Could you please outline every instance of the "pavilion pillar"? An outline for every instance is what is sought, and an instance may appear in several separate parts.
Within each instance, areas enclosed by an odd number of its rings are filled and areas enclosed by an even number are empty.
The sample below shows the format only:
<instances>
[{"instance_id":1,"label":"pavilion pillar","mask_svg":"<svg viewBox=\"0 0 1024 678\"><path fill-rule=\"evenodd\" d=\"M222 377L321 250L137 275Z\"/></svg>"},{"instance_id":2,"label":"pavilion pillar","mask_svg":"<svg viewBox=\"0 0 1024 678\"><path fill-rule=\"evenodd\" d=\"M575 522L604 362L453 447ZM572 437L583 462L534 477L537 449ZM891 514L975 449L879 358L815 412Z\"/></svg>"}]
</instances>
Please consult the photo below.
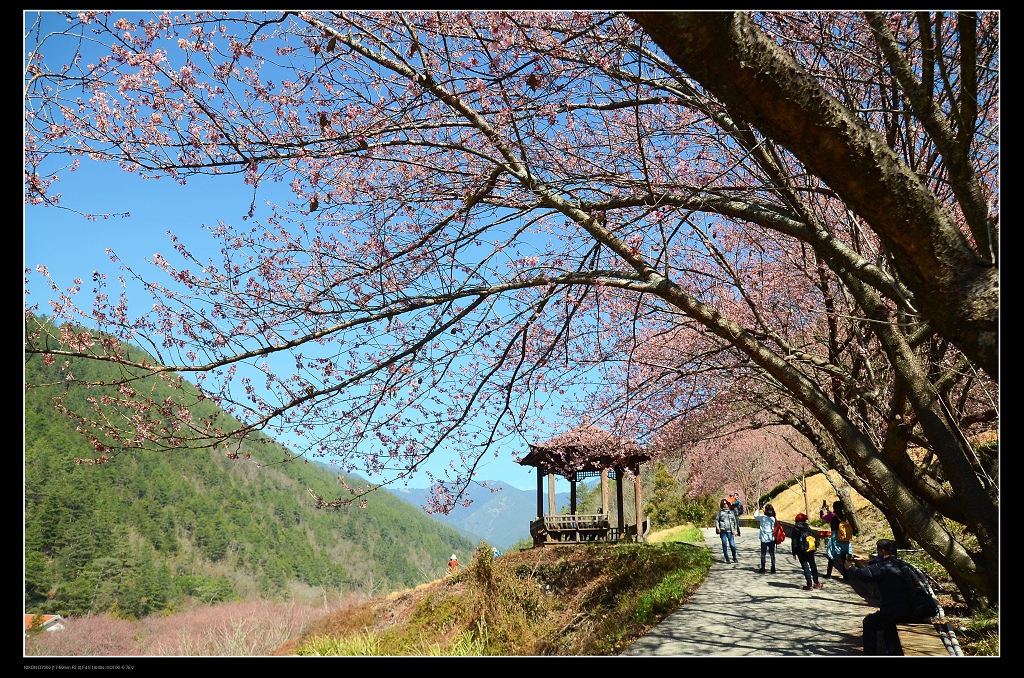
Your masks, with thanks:
<instances>
[{"instance_id":1,"label":"pavilion pillar","mask_svg":"<svg viewBox=\"0 0 1024 678\"><path fill-rule=\"evenodd\" d=\"M642 492L640 471L638 466L634 481L635 509L637 532L637 542L643 541L643 523L642 500Z\"/></svg>"},{"instance_id":2,"label":"pavilion pillar","mask_svg":"<svg viewBox=\"0 0 1024 678\"><path fill-rule=\"evenodd\" d=\"M537 466L537 493L536 491L537 512L536 519L540 519L544 516L543 507L543 499L544 495L543 480L544 475L542 467Z\"/></svg>"},{"instance_id":3,"label":"pavilion pillar","mask_svg":"<svg viewBox=\"0 0 1024 678\"><path fill-rule=\"evenodd\" d=\"M617 515L617 526L621 535L625 530L624 514L623 489L623 470L620 466L615 468L616 478Z\"/></svg>"},{"instance_id":4,"label":"pavilion pillar","mask_svg":"<svg viewBox=\"0 0 1024 678\"><path fill-rule=\"evenodd\" d=\"M577 513L577 484L575 476L571 482L570 495L570 513L574 515Z\"/></svg>"},{"instance_id":5,"label":"pavilion pillar","mask_svg":"<svg viewBox=\"0 0 1024 678\"><path fill-rule=\"evenodd\" d=\"M608 476L608 469L604 467L601 471L601 492L602 512L606 517L609 513L609 499Z\"/></svg>"},{"instance_id":6,"label":"pavilion pillar","mask_svg":"<svg viewBox=\"0 0 1024 678\"><path fill-rule=\"evenodd\" d=\"M548 499L549 511L548 515L553 516L557 515L556 511L555 486L555 475L553 472L549 472L548 477Z\"/></svg>"}]
</instances>

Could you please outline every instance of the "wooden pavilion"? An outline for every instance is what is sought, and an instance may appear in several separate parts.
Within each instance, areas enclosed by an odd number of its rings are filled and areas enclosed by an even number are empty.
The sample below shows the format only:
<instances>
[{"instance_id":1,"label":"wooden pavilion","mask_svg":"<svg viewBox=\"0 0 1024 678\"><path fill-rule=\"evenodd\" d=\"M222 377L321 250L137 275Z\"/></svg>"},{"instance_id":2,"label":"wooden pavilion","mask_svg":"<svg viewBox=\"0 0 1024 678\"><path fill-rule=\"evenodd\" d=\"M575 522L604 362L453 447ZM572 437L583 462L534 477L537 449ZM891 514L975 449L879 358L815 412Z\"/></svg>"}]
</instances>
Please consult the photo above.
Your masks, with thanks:
<instances>
[{"instance_id":1,"label":"wooden pavilion","mask_svg":"<svg viewBox=\"0 0 1024 678\"><path fill-rule=\"evenodd\" d=\"M633 442L614 435L588 423L585 423L544 443L531 444L529 453L517 463L537 468L537 518L531 522L530 530L535 546L557 543L612 542L623 540L645 541L649 523L643 519L640 465L651 458L645 451ZM601 480L602 507L599 514L577 514L577 484L585 479L599 476ZM626 525L623 506L623 483L627 472L631 474L634 487L636 525ZM556 474L570 481L570 514L557 515L555 485ZM609 514L609 479L616 480L617 520L613 526ZM547 512L544 511L545 476L547 480Z\"/></svg>"}]
</instances>

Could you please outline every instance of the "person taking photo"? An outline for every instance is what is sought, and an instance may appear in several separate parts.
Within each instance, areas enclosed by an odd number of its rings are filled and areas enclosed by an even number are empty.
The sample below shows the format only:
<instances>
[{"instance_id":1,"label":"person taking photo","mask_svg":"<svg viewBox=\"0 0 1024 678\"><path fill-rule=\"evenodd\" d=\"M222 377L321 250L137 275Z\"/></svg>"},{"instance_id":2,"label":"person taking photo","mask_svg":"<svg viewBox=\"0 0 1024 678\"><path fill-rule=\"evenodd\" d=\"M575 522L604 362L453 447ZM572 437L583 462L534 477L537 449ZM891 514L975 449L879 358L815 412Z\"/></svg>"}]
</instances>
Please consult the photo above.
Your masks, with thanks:
<instances>
[{"instance_id":1,"label":"person taking photo","mask_svg":"<svg viewBox=\"0 0 1024 678\"><path fill-rule=\"evenodd\" d=\"M864 617L862 622L864 655L904 655L896 624L914 620L908 611L909 591L904 574L905 563L896 557L897 549L896 544L893 540L883 539L876 543L876 560L864 566L851 566L846 571L853 579L873 583L877 586L879 601L879 610ZM878 652L877 639L877 632L883 633L884 652Z\"/></svg>"}]
</instances>

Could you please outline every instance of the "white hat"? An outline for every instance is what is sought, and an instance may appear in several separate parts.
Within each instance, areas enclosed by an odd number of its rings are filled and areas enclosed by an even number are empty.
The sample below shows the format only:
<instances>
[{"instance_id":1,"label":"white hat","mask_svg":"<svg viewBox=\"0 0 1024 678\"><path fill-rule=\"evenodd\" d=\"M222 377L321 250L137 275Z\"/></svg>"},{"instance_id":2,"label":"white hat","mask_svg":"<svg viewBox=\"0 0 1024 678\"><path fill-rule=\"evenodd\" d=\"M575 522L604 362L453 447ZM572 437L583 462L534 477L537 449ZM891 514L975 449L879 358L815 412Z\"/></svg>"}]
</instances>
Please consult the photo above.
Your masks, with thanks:
<instances>
[{"instance_id":1,"label":"white hat","mask_svg":"<svg viewBox=\"0 0 1024 678\"><path fill-rule=\"evenodd\" d=\"M450 560L457 560L457 558L456 554L453 553L450 558Z\"/></svg>"}]
</instances>

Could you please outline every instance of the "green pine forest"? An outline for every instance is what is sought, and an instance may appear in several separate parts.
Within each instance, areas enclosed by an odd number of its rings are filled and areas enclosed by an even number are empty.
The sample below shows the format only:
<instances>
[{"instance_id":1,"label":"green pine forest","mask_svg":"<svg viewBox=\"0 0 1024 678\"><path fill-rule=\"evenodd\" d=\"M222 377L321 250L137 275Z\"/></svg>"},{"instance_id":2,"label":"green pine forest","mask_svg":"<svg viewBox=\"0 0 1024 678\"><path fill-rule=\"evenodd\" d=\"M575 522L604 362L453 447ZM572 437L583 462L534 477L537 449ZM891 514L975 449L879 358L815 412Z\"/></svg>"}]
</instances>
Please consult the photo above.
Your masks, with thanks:
<instances>
[{"instance_id":1,"label":"green pine forest","mask_svg":"<svg viewBox=\"0 0 1024 678\"><path fill-rule=\"evenodd\" d=\"M316 509L305 488L329 499L344 494L336 472L321 464L297 461L260 467L254 462L277 462L291 454L277 443L250 445L236 461L209 449L121 452L103 465L76 464L73 459L96 457L91 444L75 431L74 422L54 409L51 397L64 388L59 364L47 367L40 356L25 356L24 479L25 613L76 616L107 612L128 619L232 600L256 598L285 599L352 593L377 595L440 577L451 552L469 553L476 544L386 491L373 492L366 508ZM71 364L77 380L111 382L117 369L91 360ZM84 413L93 390L72 389L67 393L71 411ZM345 477L349 485L366 484L360 477ZM27 332L33 323L48 321L27 316ZM154 381L158 391L169 387Z\"/></svg>"}]
</instances>

